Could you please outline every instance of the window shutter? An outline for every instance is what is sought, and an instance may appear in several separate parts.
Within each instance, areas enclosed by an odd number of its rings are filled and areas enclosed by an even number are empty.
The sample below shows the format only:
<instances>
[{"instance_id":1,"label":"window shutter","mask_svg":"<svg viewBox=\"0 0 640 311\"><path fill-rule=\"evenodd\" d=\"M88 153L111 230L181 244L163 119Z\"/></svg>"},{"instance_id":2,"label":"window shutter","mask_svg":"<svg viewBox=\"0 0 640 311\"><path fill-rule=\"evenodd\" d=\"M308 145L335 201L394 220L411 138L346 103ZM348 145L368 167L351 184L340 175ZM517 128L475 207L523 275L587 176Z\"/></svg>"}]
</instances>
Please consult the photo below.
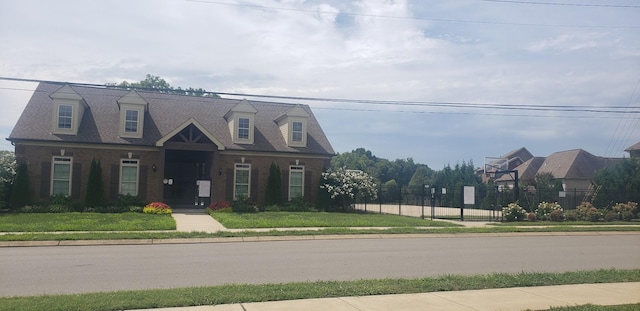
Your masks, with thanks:
<instances>
[{"instance_id":1,"label":"window shutter","mask_svg":"<svg viewBox=\"0 0 640 311\"><path fill-rule=\"evenodd\" d=\"M259 195L258 186L259 186L258 179L259 170L257 169L252 169L251 171L250 192L250 196L253 200L254 202L259 200L258 199L258 193Z\"/></svg>"},{"instance_id":2,"label":"window shutter","mask_svg":"<svg viewBox=\"0 0 640 311\"><path fill-rule=\"evenodd\" d=\"M226 201L232 202L233 200L234 177L234 169L229 167L226 171L226 194L225 192Z\"/></svg>"},{"instance_id":3,"label":"window shutter","mask_svg":"<svg viewBox=\"0 0 640 311\"><path fill-rule=\"evenodd\" d=\"M304 197L308 199L306 200L310 200L311 198L311 189L312 173L311 171L305 170L304 183Z\"/></svg>"},{"instance_id":4,"label":"window shutter","mask_svg":"<svg viewBox=\"0 0 640 311\"><path fill-rule=\"evenodd\" d=\"M40 197L41 199L48 198L50 197L50 193L51 171L51 162L43 162L41 163L40 186Z\"/></svg>"},{"instance_id":5,"label":"window shutter","mask_svg":"<svg viewBox=\"0 0 640 311\"><path fill-rule=\"evenodd\" d=\"M72 170L71 198L76 199L80 199L80 198L82 194L82 179L81 181L82 176L81 171L82 167L82 163L75 163L74 161L73 165Z\"/></svg>"},{"instance_id":6,"label":"window shutter","mask_svg":"<svg viewBox=\"0 0 640 311\"><path fill-rule=\"evenodd\" d=\"M144 200L148 199L147 198L147 177L148 167L149 166L145 165L143 166L139 166L139 170L138 191L138 197L142 198Z\"/></svg>"},{"instance_id":7,"label":"window shutter","mask_svg":"<svg viewBox=\"0 0 640 311\"><path fill-rule=\"evenodd\" d=\"M282 197L284 201L287 201L289 198L289 177L290 179L289 172L291 171L287 170L283 170L281 171L282 189Z\"/></svg>"},{"instance_id":8,"label":"window shutter","mask_svg":"<svg viewBox=\"0 0 640 311\"><path fill-rule=\"evenodd\" d=\"M118 198L119 186L119 165L111 165L110 174L110 182L109 193L110 199L115 200Z\"/></svg>"}]
</instances>

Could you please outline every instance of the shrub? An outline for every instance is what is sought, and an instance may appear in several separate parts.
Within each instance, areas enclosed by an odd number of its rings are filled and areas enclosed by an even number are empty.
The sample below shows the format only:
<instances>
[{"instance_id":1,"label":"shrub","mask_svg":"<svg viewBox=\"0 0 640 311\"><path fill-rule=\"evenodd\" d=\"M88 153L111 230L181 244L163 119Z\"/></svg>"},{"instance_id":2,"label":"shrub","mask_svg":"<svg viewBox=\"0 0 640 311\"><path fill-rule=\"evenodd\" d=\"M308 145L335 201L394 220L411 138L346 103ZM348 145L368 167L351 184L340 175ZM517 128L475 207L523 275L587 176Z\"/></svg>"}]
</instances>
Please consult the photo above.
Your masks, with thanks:
<instances>
[{"instance_id":1,"label":"shrub","mask_svg":"<svg viewBox=\"0 0 640 311\"><path fill-rule=\"evenodd\" d=\"M554 210L549 213L549 220L557 222L563 221L564 219L564 214L562 210Z\"/></svg>"},{"instance_id":2,"label":"shrub","mask_svg":"<svg viewBox=\"0 0 640 311\"><path fill-rule=\"evenodd\" d=\"M537 221L537 217L535 213L528 213L527 216L527 220L533 222Z\"/></svg>"},{"instance_id":3,"label":"shrub","mask_svg":"<svg viewBox=\"0 0 640 311\"><path fill-rule=\"evenodd\" d=\"M271 163L269 174L267 181L266 189L265 202L268 205L273 205L281 203L282 199L282 183L281 172L279 166L274 163Z\"/></svg>"},{"instance_id":4,"label":"shrub","mask_svg":"<svg viewBox=\"0 0 640 311\"><path fill-rule=\"evenodd\" d=\"M521 221L525 219L527 212L516 202L513 203L509 203L507 207L503 208L503 216L506 221Z\"/></svg>"},{"instance_id":5,"label":"shrub","mask_svg":"<svg viewBox=\"0 0 640 311\"><path fill-rule=\"evenodd\" d=\"M638 204L634 202L628 202L626 203L619 203L614 206L613 206L612 210L617 214L617 219L621 220L630 221L635 217L637 209Z\"/></svg>"},{"instance_id":6,"label":"shrub","mask_svg":"<svg viewBox=\"0 0 640 311\"><path fill-rule=\"evenodd\" d=\"M154 202L147 204L143 209L143 213L148 214L171 214L172 212L171 208L166 204L162 202Z\"/></svg>"},{"instance_id":7,"label":"shrub","mask_svg":"<svg viewBox=\"0 0 640 311\"><path fill-rule=\"evenodd\" d=\"M577 216L577 212L574 210L570 210L565 213L565 219L568 221L577 221L578 217Z\"/></svg>"},{"instance_id":8,"label":"shrub","mask_svg":"<svg viewBox=\"0 0 640 311\"><path fill-rule=\"evenodd\" d=\"M94 158L91 163L88 180L86 188L86 192L85 205L88 207L94 207L101 206L105 204L104 195L104 188L102 176L102 170L101 165L99 159L98 161Z\"/></svg>"},{"instance_id":9,"label":"shrub","mask_svg":"<svg viewBox=\"0 0 640 311\"><path fill-rule=\"evenodd\" d=\"M309 202L305 201L303 197L298 197L293 199L286 204L280 207L280 210L284 211L295 212L307 212L315 210Z\"/></svg>"},{"instance_id":10,"label":"shrub","mask_svg":"<svg viewBox=\"0 0 640 311\"><path fill-rule=\"evenodd\" d=\"M554 211L559 211L561 215L562 213L562 207L556 202L552 203L548 202L543 202L539 203L537 208L535 211L536 216L540 220L551 220L550 218L550 214Z\"/></svg>"},{"instance_id":11,"label":"shrub","mask_svg":"<svg viewBox=\"0 0 640 311\"><path fill-rule=\"evenodd\" d=\"M578 206L576 207L577 219L577 220L588 221L597 221L600 219L601 215L597 208L596 208L589 202L583 202Z\"/></svg>"},{"instance_id":12,"label":"shrub","mask_svg":"<svg viewBox=\"0 0 640 311\"><path fill-rule=\"evenodd\" d=\"M72 205L70 197L60 194L56 194L58 195L51 195L50 198L48 207L48 211L52 213L64 213L71 212L72 210Z\"/></svg>"},{"instance_id":13,"label":"shrub","mask_svg":"<svg viewBox=\"0 0 640 311\"><path fill-rule=\"evenodd\" d=\"M616 212L609 210L611 211L607 211L604 215L604 220L608 222L610 222L618 220L618 215Z\"/></svg>"},{"instance_id":14,"label":"shrub","mask_svg":"<svg viewBox=\"0 0 640 311\"><path fill-rule=\"evenodd\" d=\"M145 206L145 202L140 197L127 194L123 195L119 195L118 198L117 204L116 204L118 207L127 208L130 206Z\"/></svg>"},{"instance_id":15,"label":"shrub","mask_svg":"<svg viewBox=\"0 0 640 311\"><path fill-rule=\"evenodd\" d=\"M208 209L211 211L215 211L231 207L231 205L226 201L218 201L211 203L208 207Z\"/></svg>"},{"instance_id":16,"label":"shrub","mask_svg":"<svg viewBox=\"0 0 640 311\"><path fill-rule=\"evenodd\" d=\"M249 198L242 198L232 203L232 210L237 213L254 213L259 212L258 206L257 205L254 201Z\"/></svg>"},{"instance_id":17,"label":"shrub","mask_svg":"<svg viewBox=\"0 0 640 311\"><path fill-rule=\"evenodd\" d=\"M10 199L10 208L17 209L23 207L29 204L30 195L29 192L29 187L28 170L26 164L22 163L17 166L15 178L13 183L11 196Z\"/></svg>"}]
</instances>

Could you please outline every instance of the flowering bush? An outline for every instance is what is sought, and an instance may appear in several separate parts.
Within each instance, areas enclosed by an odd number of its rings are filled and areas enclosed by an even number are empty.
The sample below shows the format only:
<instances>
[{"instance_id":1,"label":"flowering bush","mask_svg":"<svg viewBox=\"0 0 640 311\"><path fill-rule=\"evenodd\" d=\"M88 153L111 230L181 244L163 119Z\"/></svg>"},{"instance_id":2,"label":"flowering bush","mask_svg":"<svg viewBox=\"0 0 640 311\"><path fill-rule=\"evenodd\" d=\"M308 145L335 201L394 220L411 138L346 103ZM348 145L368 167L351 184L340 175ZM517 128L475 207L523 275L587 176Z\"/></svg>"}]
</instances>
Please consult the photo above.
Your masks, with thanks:
<instances>
[{"instance_id":1,"label":"flowering bush","mask_svg":"<svg viewBox=\"0 0 640 311\"><path fill-rule=\"evenodd\" d=\"M632 202L629 202L625 203L619 203L612 207L613 211L617 214L619 220L631 221L635 216L635 214L637 209L638 203Z\"/></svg>"},{"instance_id":2,"label":"flowering bush","mask_svg":"<svg viewBox=\"0 0 640 311\"><path fill-rule=\"evenodd\" d=\"M227 208L229 208L232 206L226 201L218 201L211 203L208 207L211 211L215 211Z\"/></svg>"},{"instance_id":3,"label":"flowering bush","mask_svg":"<svg viewBox=\"0 0 640 311\"><path fill-rule=\"evenodd\" d=\"M506 221L520 221L524 220L527 215L526 211L516 202L512 202L514 203L510 203L507 207L503 208L502 214Z\"/></svg>"},{"instance_id":4,"label":"flowering bush","mask_svg":"<svg viewBox=\"0 0 640 311\"><path fill-rule=\"evenodd\" d=\"M563 211L562 207L556 202L552 203L548 202L540 202L535 212L537 219L542 220L551 220L550 217L551 213L555 211L554 215L554 219L563 218ZM558 217L561 216L562 214L562 217Z\"/></svg>"},{"instance_id":5,"label":"flowering bush","mask_svg":"<svg viewBox=\"0 0 640 311\"><path fill-rule=\"evenodd\" d=\"M591 203L587 202L583 202L578 206L576 208L577 220L590 221L594 222L599 221L602 215L602 213L595 207Z\"/></svg>"},{"instance_id":6,"label":"flowering bush","mask_svg":"<svg viewBox=\"0 0 640 311\"><path fill-rule=\"evenodd\" d=\"M326 189L330 195L332 199L338 199L342 200L344 210L357 196L366 197L373 199L377 198L377 187L372 177L366 173L358 170L347 170L345 167L334 170L330 169L322 174L325 181L321 188Z\"/></svg>"},{"instance_id":7,"label":"flowering bush","mask_svg":"<svg viewBox=\"0 0 640 311\"><path fill-rule=\"evenodd\" d=\"M154 202L147 204L143 209L143 213L148 214L171 214L172 212L171 208L166 204L162 202Z\"/></svg>"}]
</instances>

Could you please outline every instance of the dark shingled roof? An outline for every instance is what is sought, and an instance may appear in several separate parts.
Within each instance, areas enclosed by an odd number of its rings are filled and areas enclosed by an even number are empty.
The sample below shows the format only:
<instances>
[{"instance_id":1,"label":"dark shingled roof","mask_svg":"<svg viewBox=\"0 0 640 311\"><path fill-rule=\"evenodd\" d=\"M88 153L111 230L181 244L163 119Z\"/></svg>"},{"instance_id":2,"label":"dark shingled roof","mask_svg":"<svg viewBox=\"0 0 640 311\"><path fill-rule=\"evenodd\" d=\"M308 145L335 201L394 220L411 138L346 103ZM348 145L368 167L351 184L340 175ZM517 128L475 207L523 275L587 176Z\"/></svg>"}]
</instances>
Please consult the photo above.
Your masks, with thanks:
<instances>
[{"instance_id":1,"label":"dark shingled roof","mask_svg":"<svg viewBox=\"0 0 640 311\"><path fill-rule=\"evenodd\" d=\"M151 146L187 121L192 118L197 122L223 145L226 150L235 150L281 152L327 155L334 155L334 150L308 105L302 105L256 101L248 101L257 111L255 118L254 144L237 144L233 143L228 124L224 117L229 110L241 101L236 99L213 98L165 94L153 92L135 91L149 104L144 123L143 138L120 138L119 133L120 116L117 100L131 91L115 88L93 87L77 85L70 85L73 90L82 96L89 108L85 112L78 131L78 135L68 135L52 134L53 102L50 96L66 84L43 82L38 86L7 140L14 141L30 140L41 141L117 144ZM284 113L295 107L302 107L309 115L307 130L307 147L288 147L286 142L275 120Z\"/></svg>"}]
</instances>

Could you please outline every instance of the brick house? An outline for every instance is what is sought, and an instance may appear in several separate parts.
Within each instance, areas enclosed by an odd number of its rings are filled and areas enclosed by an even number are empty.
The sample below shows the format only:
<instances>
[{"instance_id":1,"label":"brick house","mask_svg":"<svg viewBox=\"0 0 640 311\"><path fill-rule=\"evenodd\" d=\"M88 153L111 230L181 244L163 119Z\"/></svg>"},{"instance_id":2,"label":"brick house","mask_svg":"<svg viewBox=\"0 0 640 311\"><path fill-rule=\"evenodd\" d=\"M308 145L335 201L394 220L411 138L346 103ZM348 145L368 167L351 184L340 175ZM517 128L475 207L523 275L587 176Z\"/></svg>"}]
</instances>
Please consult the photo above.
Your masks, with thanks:
<instances>
[{"instance_id":1,"label":"brick house","mask_svg":"<svg viewBox=\"0 0 640 311\"><path fill-rule=\"evenodd\" d=\"M85 197L91 159L100 160L106 197L113 202L121 194L137 195L146 201L164 201L173 206L206 204L220 200L229 201L246 196L260 203L264 201L267 180L271 163L278 164L282 172L282 197L289 199L302 196L308 201L315 202L323 168L329 167L334 150L308 105L178 95L61 83L45 82L39 84L8 139L14 145L17 163L27 163L32 201L45 201L53 194L69 195L73 199L82 202Z\"/></svg>"}]
</instances>

